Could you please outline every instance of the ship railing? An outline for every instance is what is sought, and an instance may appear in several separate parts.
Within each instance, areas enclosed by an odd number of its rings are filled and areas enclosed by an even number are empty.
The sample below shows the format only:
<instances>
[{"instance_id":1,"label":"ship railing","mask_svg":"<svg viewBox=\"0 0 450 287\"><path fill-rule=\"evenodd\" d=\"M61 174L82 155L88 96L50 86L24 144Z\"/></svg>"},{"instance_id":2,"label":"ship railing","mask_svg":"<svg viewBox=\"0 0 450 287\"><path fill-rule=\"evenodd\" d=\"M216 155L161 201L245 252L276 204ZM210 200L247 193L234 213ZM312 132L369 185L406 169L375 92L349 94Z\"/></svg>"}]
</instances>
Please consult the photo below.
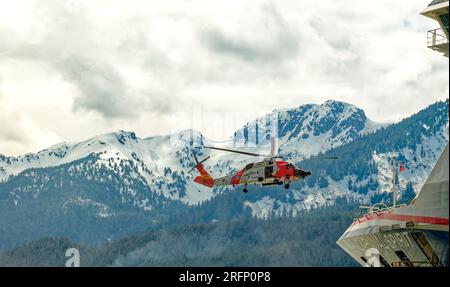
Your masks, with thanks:
<instances>
[{"instance_id":1,"label":"ship railing","mask_svg":"<svg viewBox=\"0 0 450 287\"><path fill-rule=\"evenodd\" d=\"M434 49L435 48L440 48L445 45L449 43L449 41L445 32L442 28L437 28L439 29L435 29L428 31L427 38L427 44L428 48Z\"/></svg>"},{"instance_id":2,"label":"ship railing","mask_svg":"<svg viewBox=\"0 0 450 287\"><path fill-rule=\"evenodd\" d=\"M396 262L392 262L391 266L394 267L435 267L428 261L400 261Z\"/></svg>"},{"instance_id":3,"label":"ship railing","mask_svg":"<svg viewBox=\"0 0 450 287\"><path fill-rule=\"evenodd\" d=\"M376 214L380 214L386 212L392 212L394 209L399 208L406 206L406 204L402 204L394 206L387 206L386 204L382 203L377 203L371 206L360 206L360 208L367 209L367 212L363 215L360 217L366 217L370 215ZM355 218L352 220L357 221L359 218Z\"/></svg>"}]
</instances>

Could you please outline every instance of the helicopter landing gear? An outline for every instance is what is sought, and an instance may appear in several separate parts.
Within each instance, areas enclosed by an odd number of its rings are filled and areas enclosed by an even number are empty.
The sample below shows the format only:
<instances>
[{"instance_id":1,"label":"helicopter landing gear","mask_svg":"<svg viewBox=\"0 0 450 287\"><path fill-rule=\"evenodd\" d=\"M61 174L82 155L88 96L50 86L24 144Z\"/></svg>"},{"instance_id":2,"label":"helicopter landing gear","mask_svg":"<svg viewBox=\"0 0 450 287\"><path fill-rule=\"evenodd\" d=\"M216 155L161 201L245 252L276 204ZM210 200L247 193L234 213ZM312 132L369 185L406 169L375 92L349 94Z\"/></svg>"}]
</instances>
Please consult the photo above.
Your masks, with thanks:
<instances>
[{"instance_id":1,"label":"helicopter landing gear","mask_svg":"<svg viewBox=\"0 0 450 287\"><path fill-rule=\"evenodd\" d=\"M243 191L245 193L247 193L248 192L247 185L245 185Z\"/></svg>"},{"instance_id":2,"label":"helicopter landing gear","mask_svg":"<svg viewBox=\"0 0 450 287\"><path fill-rule=\"evenodd\" d=\"M285 183L284 186L285 189L289 189L290 186L289 183Z\"/></svg>"}]
</instances>

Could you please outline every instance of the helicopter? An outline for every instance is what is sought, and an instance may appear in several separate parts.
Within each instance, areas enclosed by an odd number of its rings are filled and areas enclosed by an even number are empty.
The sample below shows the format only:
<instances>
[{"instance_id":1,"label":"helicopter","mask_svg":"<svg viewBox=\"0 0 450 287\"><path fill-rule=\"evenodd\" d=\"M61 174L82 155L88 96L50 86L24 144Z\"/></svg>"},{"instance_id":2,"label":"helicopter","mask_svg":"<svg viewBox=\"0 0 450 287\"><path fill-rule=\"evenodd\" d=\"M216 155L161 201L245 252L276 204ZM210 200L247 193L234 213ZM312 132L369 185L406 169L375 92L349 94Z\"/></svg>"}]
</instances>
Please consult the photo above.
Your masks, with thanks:
<instances>
[{"instance_id":1,"label":"helicopter","mask_svg":"<svg viewBox=\"0 0 450 287\"><path fill-rule=\"evenodd\" d=\"M275 155L275 147L276 145L275 138L270 137L270 155L264 155L242 151L216 147L206 146L204 148L240 154L257 157L265 157L262 161L255 162L247 164L245 167L236 173L231 174L218 178L214 178L208 173L203 164L210 156L200 161L194 153L195 164L189 173L196 169L201 174L194 178L194 182L211 188L218 186L230 186L235 187L239 185L244 185L243 192L247 193L249 184L264 186L277 185L284 185L284 189L289 189L291 183L305 178L311 175L311 172L302 169L285 160L283 156ZM320 157L327 159L337 159L337 157Z\"/></svg>"}]
</instances>

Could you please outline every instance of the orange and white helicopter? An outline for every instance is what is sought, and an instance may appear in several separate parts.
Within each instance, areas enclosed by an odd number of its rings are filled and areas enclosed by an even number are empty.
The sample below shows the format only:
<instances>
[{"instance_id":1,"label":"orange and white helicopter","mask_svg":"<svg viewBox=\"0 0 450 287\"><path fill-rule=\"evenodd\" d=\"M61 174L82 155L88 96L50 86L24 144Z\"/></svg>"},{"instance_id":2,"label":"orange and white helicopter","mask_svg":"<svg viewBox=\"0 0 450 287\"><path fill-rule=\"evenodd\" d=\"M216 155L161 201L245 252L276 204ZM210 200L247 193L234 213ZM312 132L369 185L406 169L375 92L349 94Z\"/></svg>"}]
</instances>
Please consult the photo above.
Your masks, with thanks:
<instances>
[{"instance_id":1,"label":"orange and white helicopter","mask_svg":"<svg viewBox=\"0 0 450 287\"><path fill-rule=\"evenodd\" d=\"M265 157L264 160L247 164L243 169L236 173L214 179L206 170L203 163L211 157L209 156L201 161L198 160L194 153L195 165L189 172L192 172L195 168L201 174L193 179L195 182L208 187L223 186L230 185L234 187L240 185L244 185L243 192L248 192L247 185L250 184L255 184L263 186L276 185L280 185L284 184L284 188L288 189L291 182L297 181L311 175L311 172L296 167L287 161L284 161L282 156L275 155L275 137L270 139L271 146L269 155L264 155L242 151L222 148L205 146L205 148L259 157ZM337 159L337 157L320 157L327 159Z\"/></svg>"}]
</instances>

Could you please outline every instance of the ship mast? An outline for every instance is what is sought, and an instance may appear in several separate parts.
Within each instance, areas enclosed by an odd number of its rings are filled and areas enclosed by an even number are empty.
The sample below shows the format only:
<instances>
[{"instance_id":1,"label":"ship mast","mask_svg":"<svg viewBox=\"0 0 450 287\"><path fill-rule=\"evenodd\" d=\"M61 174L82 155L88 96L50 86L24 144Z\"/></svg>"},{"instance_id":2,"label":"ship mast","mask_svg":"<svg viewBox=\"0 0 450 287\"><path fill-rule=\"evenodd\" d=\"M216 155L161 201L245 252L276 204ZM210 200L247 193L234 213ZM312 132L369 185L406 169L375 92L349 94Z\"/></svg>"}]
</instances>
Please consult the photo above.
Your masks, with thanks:
<instances>
[{"instance_id":1,"label":"ship mast","mask_svg":"<svg viewBox=\"0 0 450 287\"><path fill-rule=\"evenodd\" d=\"M393 173L393 208L397 207L396 206L396 158L397 157L393 156L393 165L392 169Z\"/></svg>"}]
</instances>

